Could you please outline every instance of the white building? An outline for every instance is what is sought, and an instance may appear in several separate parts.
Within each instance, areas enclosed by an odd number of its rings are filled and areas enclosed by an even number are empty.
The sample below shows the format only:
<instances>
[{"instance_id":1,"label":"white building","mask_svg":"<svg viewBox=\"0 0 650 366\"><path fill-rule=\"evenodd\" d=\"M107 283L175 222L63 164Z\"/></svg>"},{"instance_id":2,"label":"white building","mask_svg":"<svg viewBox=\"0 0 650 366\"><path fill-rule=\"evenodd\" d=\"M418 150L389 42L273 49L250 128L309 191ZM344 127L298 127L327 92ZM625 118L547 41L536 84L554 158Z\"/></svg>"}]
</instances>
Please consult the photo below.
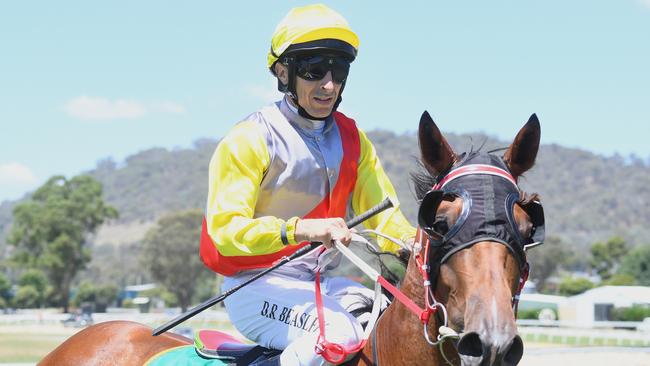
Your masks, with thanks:
<instances>
[{"instance_id":1,"label":"white building","mask_svg":"<svg viewBox=\"0 0 650 366\"><path fill-rule=\"evenodd\" d=\"M650 287L640 286L604 286L589 290L584 293L577 295L568 298L567 302L560 307L560 312L559 316L561 320L575 322L576 326L592 327L597 321L606 321L610 320L611 309L615 308L630 307L634 305L650 305Z\"/></svg>"}]
</instances>

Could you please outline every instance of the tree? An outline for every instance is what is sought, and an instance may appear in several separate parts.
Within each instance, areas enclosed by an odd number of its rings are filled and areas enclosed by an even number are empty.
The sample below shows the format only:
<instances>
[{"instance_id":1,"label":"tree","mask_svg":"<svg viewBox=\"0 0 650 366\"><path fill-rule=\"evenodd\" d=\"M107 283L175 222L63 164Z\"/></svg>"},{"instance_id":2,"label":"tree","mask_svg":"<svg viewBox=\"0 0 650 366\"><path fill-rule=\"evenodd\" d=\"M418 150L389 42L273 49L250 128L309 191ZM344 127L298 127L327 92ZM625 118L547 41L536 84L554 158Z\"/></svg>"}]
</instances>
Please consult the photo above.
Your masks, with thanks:
<instances>
[{"instance_id":1,"label":"tree","mask_svg":"<svg viewBox=\"0 0 650 366\"><path fill-rule=\"evenodd\" d=\"M534 281L538 290L542 293L546 287L546 282L551 276L557 272L558 268L567 262L570 252L558 237L549 237L541 247L531 249L527 256L530 264L530 279Z\"/></svg>"},{"instance_id":2,"label":"tree","mask_svg":"<svg viewBox=\"0 0 650 366\"><path fill-rule=\"evenodd\" d=\"M45 295L47 287L47 279L43 272L39 270L35 269L29 269L22 274L18 282L20 287L31 287L35 290L37 294L36 299L36 307L41 307L44 305Z\"/></svg>"},{"instance_id":3,"label":"tree","mask_svg":"<svg viewBox=\"0 0 650 366\"><path fill-rule=\"evenodd\" d=\"M199 258L198 247L203 214L201 210L192 210L175 213L161 218L157 223L145 236L143 244L142 263L150 272L152 277L176 296L183 312L186 311L192 300L197 288L198 283L211 277L214 278L215 274L206 268Z\"/></svg>"},{"instance_id":4,"label":"tree","mask_svg":"<svg viewBox=\"0 0 650 366\"><path fill-rule=\"evenodd\" d=\"M117 298L118 288L113 285L104 285L96 286L92 283L84 280L78 287L73 301L76 306L80 306L84 303L93 303L94 312L105 312L107 307Z\"/></svg>"},{"instance_id":5,"label":"tree","mask_svg":"<svg viewBox=\"0 0 650 366\"><path fill-rule=\"evenodd\" d=\"M579 278L565 277L562 281L559 286L559 291L561 295L567 296L571 296L575 295L580 294L590 289L594 288L594 284L589 280L585 278Z\"/></svg>"},{"instance_id":6,"label":"tree","mask_svg":"<svg viewBox=\"0 0 650 366\"><path fill-rule=\"evenodd\" d=\"M608 279L600 284L603 286L629 286L634 285L638 282L636 280L633 276L626 274L621 273L617 273L613 275Z\"/></svg>"},{"instance_id":7,"label":"tree","mask_svg":"<svg viewBox=\"0 0 650 366\"><path fill-rule=\"evenodd\" d=\"M645 286L650 286L650 244L649 244L639 246L633 250L623 259L620 272L623 274L627 274L635 279L637 284Z\"/></svg>"},{"instance_id":8,"label":"tree","mask_svg":"<svg viewBox=\"0 0 650 366\"><path fill-rule=\"evenodd\" d=\"M0 308L4 308L7 307L11 298L11 285L10 281L6 278L4 274L0 273Z\"/></svg>"},{"instance_id":9,"label":"tree","mask_svg":"<svg viewBox=\"0 0 650 366\"><path fill-rule=\"evenodd\" d=\"M75 295L73 301L73 305L78 307L85 302L95 302L96 289L94 285L90 282L84 281L77 287Z\"/></svg>"},{"instance_id":10,"label":"tree","mask_svg":"<svg viewBox=\"0 0 650 366\"><path fill-rule=\"evenodd\" d=\"M116 300L119 290L115 285L103 285L96 288L95 297L95 312L105 312L107 307Z\"/></svg>"},{"instance_id":11,"label":"tree","mask_svg":"<svg viewBox=\"0 0 650 366\"><path fill-rule=\"evenodd\" d=\"M30 285L25 286L20 286L13 301L15 306L18 308L35 308L39 306L40 295L37 289Z\"/></svg>"},{"instance_id":12,"label":"tree","mask_svg":"<svg viewBox=\"0 0 650 366\"><path fill-rule=\"evenodd\" d=\"M617 272L622 259L629 251L628 245L625 240L619 237L613 237L605 243L599 241L591 246L591 265L597 272L604 281L608 280L613 274Z\"/></svg>"},{"instance_id":13,"label":"tree","mask_svg":"<svg viewBox=\"0 0 650 366\"><path fill-rule=\"evenodd\" d=\"M13 210L13 226L7 241L16 247L11 259L27 267L40 269L46 274L56 296L57 303L62 306L64 313L68 311L70 287L77 273L85 268L90 259L90 253L87 247L87 239L103 223L108 219L117 217L117 211L102 200L102 185L90 176L80 175L69 180L62 176L54 176L36 191L30 199L15 206Z\"/></svg>"}]
</instances>

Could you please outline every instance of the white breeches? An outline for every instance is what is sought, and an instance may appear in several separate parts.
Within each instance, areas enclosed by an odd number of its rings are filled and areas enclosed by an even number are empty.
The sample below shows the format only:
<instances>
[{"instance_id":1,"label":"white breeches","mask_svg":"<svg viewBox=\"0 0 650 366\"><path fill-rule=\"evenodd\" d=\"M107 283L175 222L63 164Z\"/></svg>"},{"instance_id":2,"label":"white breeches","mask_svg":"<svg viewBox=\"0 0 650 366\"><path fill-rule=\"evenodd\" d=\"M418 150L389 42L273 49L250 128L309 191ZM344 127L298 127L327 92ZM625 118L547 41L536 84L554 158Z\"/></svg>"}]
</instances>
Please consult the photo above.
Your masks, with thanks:
<instances>
[{"instance_id":1,"label":"white breeches","mask_svg":"<svg viewBox=\"0 0 650 366\"><path fill-rule=\"evenodd\" d=\"M328 365L326 361L314 351L319 332L318 320L315 299L314 281L304 281L281 275L269 273L239 290L225 300L226 308L232 323L244 335L258 344L268 348L283 350L281 357L281 366L305 366ZM358 321L350 312L372 302L375 292L347 278L322 276L321 286L325 319L325 331L327 340L348 347L356 346L363 339L363 330ZM250 276L226 277L223 287L225 291L247 280Z\"/></svg>"}]
</instances>

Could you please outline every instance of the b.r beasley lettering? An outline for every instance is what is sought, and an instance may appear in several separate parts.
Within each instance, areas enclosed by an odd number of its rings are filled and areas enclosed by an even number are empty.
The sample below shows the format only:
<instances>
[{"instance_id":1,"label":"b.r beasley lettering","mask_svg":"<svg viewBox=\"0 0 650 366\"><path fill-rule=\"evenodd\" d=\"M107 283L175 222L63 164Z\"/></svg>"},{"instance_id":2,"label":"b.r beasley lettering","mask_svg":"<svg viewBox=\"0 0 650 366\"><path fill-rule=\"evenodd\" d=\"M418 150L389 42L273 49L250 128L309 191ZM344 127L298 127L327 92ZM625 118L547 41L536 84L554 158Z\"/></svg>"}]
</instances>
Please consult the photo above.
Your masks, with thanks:
<instances>
[{"instance_id":1,"label":"b.r beasley lettering","mask_svg":"<svg viewBox=\"0 0 650 366\"><path fill-rule=\"evenodd\" d=\"M297 312L292 309L283 306L281 310L277 304L269 303L268 301L264 301L260 313L262 316L279 321L291 326L302 329L308 332L314 332L319 329L317 317L310 315L312 314Z\"/></svg>"}]
</instances>

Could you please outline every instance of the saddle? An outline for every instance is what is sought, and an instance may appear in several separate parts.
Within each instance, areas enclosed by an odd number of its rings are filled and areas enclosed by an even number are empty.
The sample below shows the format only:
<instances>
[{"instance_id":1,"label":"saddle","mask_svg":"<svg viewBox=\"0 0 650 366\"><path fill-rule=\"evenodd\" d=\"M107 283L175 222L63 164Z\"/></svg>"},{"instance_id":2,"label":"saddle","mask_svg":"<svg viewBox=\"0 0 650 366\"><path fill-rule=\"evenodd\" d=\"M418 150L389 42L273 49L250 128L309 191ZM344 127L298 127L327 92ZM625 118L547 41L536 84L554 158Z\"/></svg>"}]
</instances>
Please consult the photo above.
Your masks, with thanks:
<instances>
[{"instance_id":1,"label":"saddle","mask_svg":"<svg viewBox=\"0 0 650 366\"><path fill-rule=\"evenodd\" d=\"M281 351L267 348L254 344L245 343L224 332L213 330L200 330L195 337L195 348L197 353L204 358L219 360L229 365L236 366L244 366L253 365L258 366L275 365L279 365L279 356Z\"/></svg>"}]
</instances>

